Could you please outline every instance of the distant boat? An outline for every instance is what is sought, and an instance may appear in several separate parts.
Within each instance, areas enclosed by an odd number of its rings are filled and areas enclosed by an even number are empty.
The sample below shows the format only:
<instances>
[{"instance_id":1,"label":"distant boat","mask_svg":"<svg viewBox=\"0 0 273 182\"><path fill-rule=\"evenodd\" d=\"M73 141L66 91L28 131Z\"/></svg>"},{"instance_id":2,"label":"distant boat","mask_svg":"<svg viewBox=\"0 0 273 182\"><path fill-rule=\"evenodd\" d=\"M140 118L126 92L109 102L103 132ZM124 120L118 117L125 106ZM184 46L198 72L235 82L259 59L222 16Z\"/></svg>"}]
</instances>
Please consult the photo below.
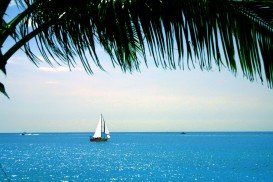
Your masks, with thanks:
<instances>
[{"instance_id":1,"label":"distant boat","mask_svg":"<svg viewBox=\"0 0 273 182\"><path fill-rule=\"evenodd\" d=\"M40 134L27 133L28 132L23 132L19 135L25 136L30 135L38 135Z\"/></svg>"},{"instance_id":2,"label":"distant boat","mask_svg":"<svg viewBox=\"0 0 273 182\"><path fill-rule=\"evenodd\" d=\"M20 135L24 136L28 133L25 132L22 132Z\"/></svg>"},{"instance_id":3,"label":"distant boat","mask_svg":"<svg viewBox=\"0 0 273 182\"><path fill-rule=\"evenodd\" d=\"M98 142L107 141L110 137L110 133L108 129L105 121L101 113L100 118L100 119L98 123L94 134L93 137L90 137L90 141L93 142Z\"/></svg>"},{"instance_id":4,"label":"distant boat","mask_svg":"<svg viewBox=\"0 0 273 182\"><path fill-rule=\"evenodd\" d=\"M179 134L186 134L186 132L182 132Z\"/></svg>"}]
</instances>

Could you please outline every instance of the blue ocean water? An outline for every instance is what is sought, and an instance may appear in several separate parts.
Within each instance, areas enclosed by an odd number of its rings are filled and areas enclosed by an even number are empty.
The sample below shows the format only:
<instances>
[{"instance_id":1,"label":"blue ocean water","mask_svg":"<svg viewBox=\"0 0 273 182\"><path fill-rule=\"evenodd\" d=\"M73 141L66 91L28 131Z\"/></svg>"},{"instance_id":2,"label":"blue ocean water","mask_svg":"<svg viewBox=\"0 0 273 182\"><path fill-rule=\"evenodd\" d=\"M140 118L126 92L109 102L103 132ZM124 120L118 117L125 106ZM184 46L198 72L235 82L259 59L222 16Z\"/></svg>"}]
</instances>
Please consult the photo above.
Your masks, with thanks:
<instances>
[{"instance_id":1,"label":"blue ocean water","mask_svg":"<svg viewBox=\"0 0 273 182\"><path fill-rule=\"evenodd\" d=\"M0 134L0 161L1 165L0 176L0 181L116 181L273 181L273 133L269 132L265 133L252 132L240 133L227 133L221 132L205 133L191 132L183 135L179 133L112 133L110 141L101 143L89 142L89 133L41 133L38 135L22 136L18 134Z\"/></svg>"}]
</instances>

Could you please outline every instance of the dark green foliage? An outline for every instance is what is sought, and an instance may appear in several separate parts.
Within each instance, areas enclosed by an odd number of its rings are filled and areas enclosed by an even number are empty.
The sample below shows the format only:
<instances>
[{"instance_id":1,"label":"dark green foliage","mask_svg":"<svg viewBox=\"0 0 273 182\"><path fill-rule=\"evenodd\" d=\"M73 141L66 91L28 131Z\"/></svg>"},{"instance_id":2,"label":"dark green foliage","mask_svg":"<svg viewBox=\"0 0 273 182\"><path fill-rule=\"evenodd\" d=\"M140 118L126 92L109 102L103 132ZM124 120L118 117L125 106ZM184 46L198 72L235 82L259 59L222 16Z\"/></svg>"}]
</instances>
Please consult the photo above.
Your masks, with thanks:
<instances>
[{"instance_id":1,"label":"dark green foliage","mask_svg":"<svg viewBox=\"0 0 273 182\"><path fill-rule=\"evenodd\" d=\"M0 69L5 75L6 73L6 68L5 67L7 62L5 61L7 60L2 60L3 56L1 52L1 49L0 52Z\"/></svg>"},{"instance_id":2,"label":"dark green foliage","mask_svg":"<svg viewBox=\"0 0 273 182\"><path fill-rule=\"evenodd\" d=\"M9 98L9 97L6 92L5 89L4 85L0 82L0 92L4 94L5 96Z\"/></svg>"},{"instance_id":3,"label":"dark green foliage","mask_svg":"<svg viewBox=\"0 0 273 182\"><path fill-rule=\"evenodd\" d=\"M8 35L13 37L18 42L3 55L2 61L7 61L19 48L23 47L27 56L36 64L39 60L33 53L28 41L34 38L45 61L52 65L52 58L59 64L65 64L70 67L76 65L75 58L79 57L86 71L92 73L88 58L90 55L95 64L102 69L96 50L96 42L98 42L110 56L114 66L118 65L124 71L131 71L139 69L140 62L139 57L143 58L147 65L147 56L152 56L155 64L166 69L172 69L188 67L199 65L201 69L210 70L214 61L219 68L226 67L235 74L240 68L249 80L255 80L258 76L262 82L265 77L269 87L273 87L273 62L272 58L273 52L273 2L266 0L247 0L243 1L233 0L71 0L67 1L57 0L46 1L42 0L17 0L18 5L25 10L12 21L4 24L6 28L10 27ZM8 31L0 34L1 42L4 42Z\"/></svg>"}]
</instances>

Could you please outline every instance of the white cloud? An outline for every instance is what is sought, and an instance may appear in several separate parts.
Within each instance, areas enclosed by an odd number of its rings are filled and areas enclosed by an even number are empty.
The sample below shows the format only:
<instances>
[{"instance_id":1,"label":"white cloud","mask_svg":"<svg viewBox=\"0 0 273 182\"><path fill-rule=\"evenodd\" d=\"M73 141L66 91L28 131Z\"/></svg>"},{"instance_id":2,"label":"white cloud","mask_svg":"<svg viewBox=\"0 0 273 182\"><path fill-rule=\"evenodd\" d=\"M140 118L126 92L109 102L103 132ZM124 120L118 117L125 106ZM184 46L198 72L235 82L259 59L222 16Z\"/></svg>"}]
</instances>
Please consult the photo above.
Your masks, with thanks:
<instances>
[{"instance_id":1,"label":"white cloud","mask_svg":"<svg viewBox=\"0 0 273 182\"><path fill-rule=\"evenodd\" d=\"M43 72L56 72L54 73L63 72L78 71L84 71L84 69L80 67L76 67L72 68L71 69L70 71L69 67L39 67L38 69Z\"/></svg>"},{"instance_id":2,"label":"white cloud","mask_svg":"<svg viewBox=\"0 0 273 182\"><path fill-rule=\"evenodd\" d=\"M55 81L47 81L44 83L52 85L56 85L60 83L61 82Z\"/></svg>"},{"instance_id":3,"label":"white cloud","mask_svg":"<svg viewBox=\"0 0 273 182\"><path fill-rule=\"evenodd\" d=\"M59 67L55 68L49 67L39 67L39 70L43 72L69 72L70 71L69 68L65 67Z\"/></svg>"}]
</instances>

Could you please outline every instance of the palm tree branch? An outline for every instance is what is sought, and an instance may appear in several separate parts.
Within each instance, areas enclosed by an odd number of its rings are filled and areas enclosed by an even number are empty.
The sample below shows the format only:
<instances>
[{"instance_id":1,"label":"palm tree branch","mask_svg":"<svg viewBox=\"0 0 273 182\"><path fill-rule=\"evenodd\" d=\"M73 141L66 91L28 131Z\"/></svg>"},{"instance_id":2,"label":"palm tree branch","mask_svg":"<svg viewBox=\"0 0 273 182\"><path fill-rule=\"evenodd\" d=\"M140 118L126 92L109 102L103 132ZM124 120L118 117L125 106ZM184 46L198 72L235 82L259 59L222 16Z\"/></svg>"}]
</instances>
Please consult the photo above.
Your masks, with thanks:
<instances>
[{"instance_id":1,"label":"palm tree branch","mask_svg":"<svg viewBox=\"0 0 273 182\"><path fill-rule=\"evenodd\" d=\"M3 54L3 60L1 61L6 61L18 50L27 43L33 38L39 34L43 31L47 29L53 24L57 22L56 21L56 20L51 20L53 21L49 21L41 25L37 28L33 30L33 31L26 35L12 46L10 49ZM57 20L58 21L61 21L61 19Z\"/></svg>"},{"instance_id":2,"label":"palm tree branch","mask_svg":"<svg viewBox=\"0 0 273 182\"><path fill-rule=\"evenodd\" d=\"M7 38L10 35L16 34L16 29L15 29L18 24L26 18L27 15L28 17L30 13L31 14L40 3L41 1L39 0L37 1L36 1L32 4L27 7L24 11L20 13L8 23L6 23L4 31L2 32L1 33L0 45L4 44L3 43Z\"/></svg>"},{"instance_id":3,"label":"palm tree branch","mask_svg":"<svg viewBox=\"0 0 273 182\"><path fill-rule=\"evenodd\" d=\"M1 0L0 3L0 19L2 20L5 13L11 1L12 0Z\"/></svg>"},{"instance_id":4,"label":"palm tree branch","mask_svg":"<svg viewBox=\"0 0 273 182\"><path fill-rule=\"evenodd\" d=\"M272 87L273 79L272 59L273 45L272 18L273 6L270 1L259 0L240 1L236 0L190 0L186 1L178 0L79 0L72 0L64 4L61 0L47 1L43 6L38 6L36 10L30 13L32 30L38 29L51 18L58 18L65 12L66 16L63 20L46 27L38 34L31 34L31 38L35 37L37 44L42 55L49 64L51 63L50 57L56 57L69 66L75 66L75 57L78 56L87 72L92 73L86 53L86 50L98 67L103 68L97 56L95 41L99 43L109 55L114 66L119 65L123 71L138 70L140 65L139 56L143 57L147 66L147 56L152 56L156 66L160 66L166 69L184 68L184 65L195 67L197 64L202 69L210 70L214 61L219 69L226 67L234 73L240 68L248 79L255 80L257 76L263 81L264 73L269 86ZM34 61L36 58L26 41L21 42L14 50L23 45L29 58ZM20 33L24 40L30 40L27 24L19 24ZM146 55L146 48L150 54ZM7 58L11 57L12 50Z\"/></svg>"}]
</instances>

